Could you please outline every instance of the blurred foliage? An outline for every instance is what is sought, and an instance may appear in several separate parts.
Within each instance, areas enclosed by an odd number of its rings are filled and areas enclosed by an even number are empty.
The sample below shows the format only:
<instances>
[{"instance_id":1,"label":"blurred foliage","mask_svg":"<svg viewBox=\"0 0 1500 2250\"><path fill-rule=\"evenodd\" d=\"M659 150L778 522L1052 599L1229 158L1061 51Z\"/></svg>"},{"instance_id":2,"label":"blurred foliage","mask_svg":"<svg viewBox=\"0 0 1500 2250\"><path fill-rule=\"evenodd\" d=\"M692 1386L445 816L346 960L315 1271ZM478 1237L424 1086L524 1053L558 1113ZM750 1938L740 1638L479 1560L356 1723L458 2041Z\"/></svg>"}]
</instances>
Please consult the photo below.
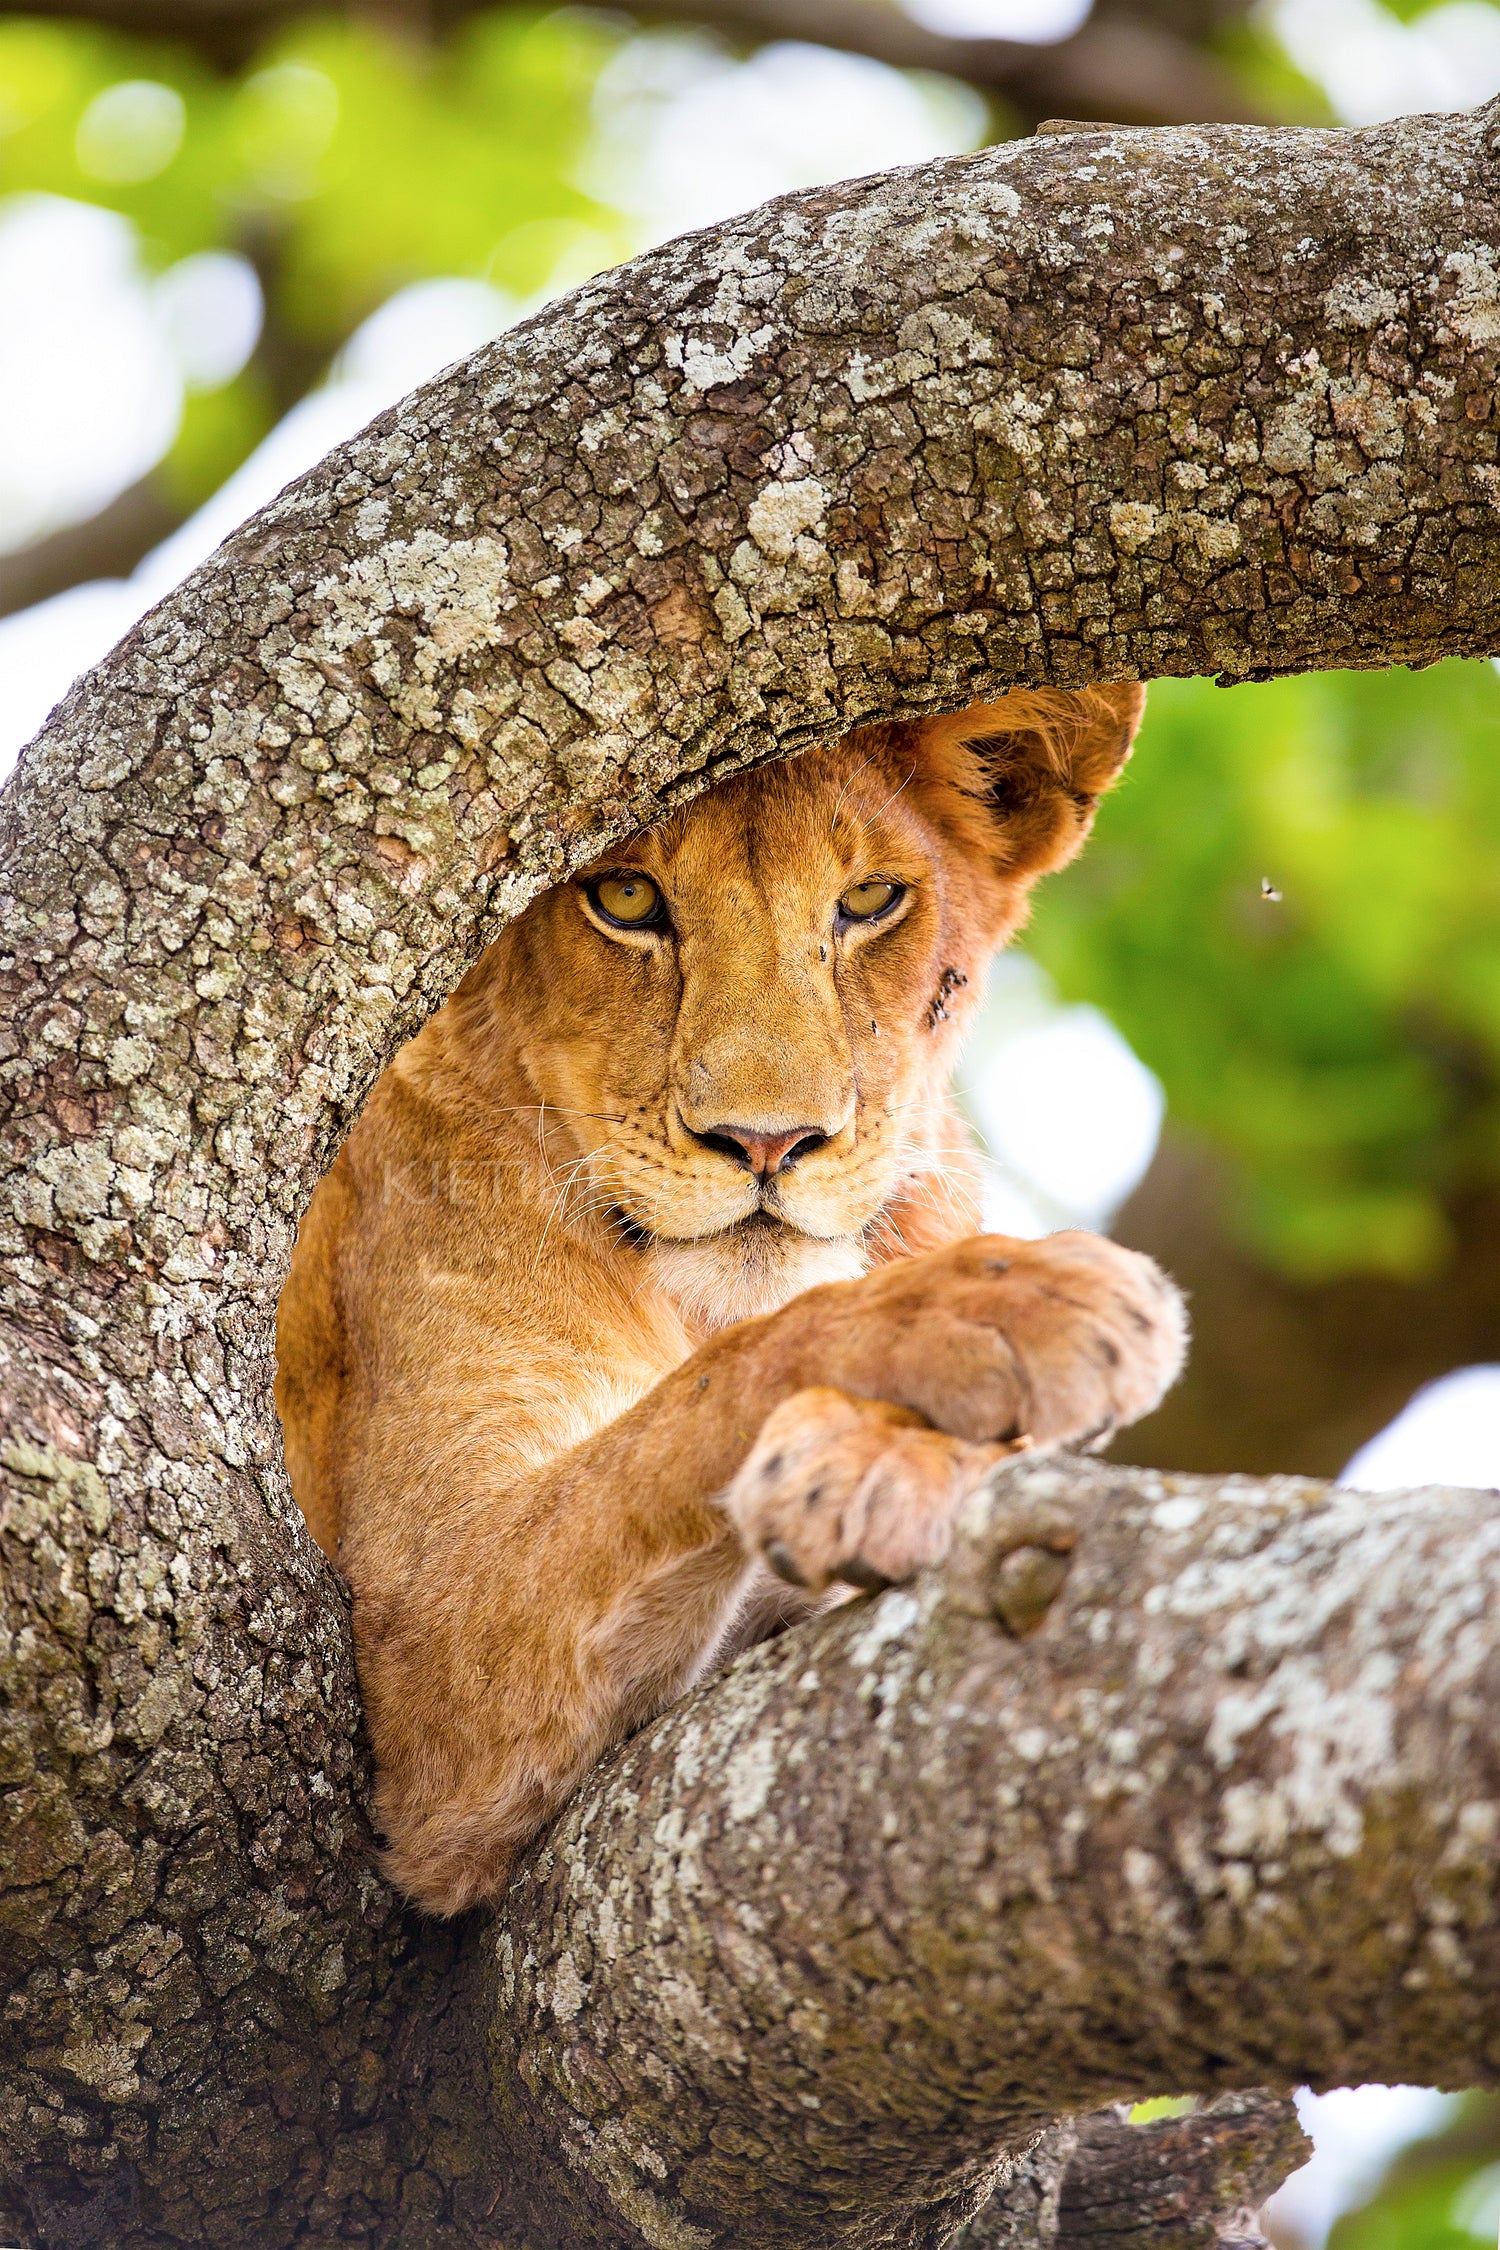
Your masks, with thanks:
<instances>
[{"instance_id":1,"label":"blurred foliage","mask_svg":"<svg viewBox=\"0 0 1500 2250\"><path fill-rule=\"evenodd\" d=\"M261 370L253 364L232 380L208 390L190 390L185 398L182 418L174 444L155 472L157 481L178 513L185 517L206 501L259 442L276 418L270 388Z\"/></svg>"},{"instance_id":2,"label":"blurred foliage","mask_svg":"<svg viewBox=\"0 0 1500 2250\"><path fill-rule=\"evenodd\" d=\"M135 222L147 268L160 269L206 247L237 250L253 258L267 293L268 334L260 374L238 377L215 407L190 405L166 478L189 506L220 482L290 400L276 353L296 361L291 393L302 389L357 324L405 283L438 276L478 276L523 301L570 267L580 277L618 259L631 247L616 218L573 183L590 132L594 83L626 27L588 12L504 9L470 18L442 47L414 48L365 21L328 18L281 31L238 77L218 76L186 49L126 36L89 23L17 18L0 21L0 193L45 192L106 206Z\"/></svg>"},{"instance_id":3,"label":"blurred foliage","mask_svg":"<svg viewBox=\"0 0 1500 2250\"><path fill-rule=\"evenodd\" d=\"M1102 1005L1164 1084L1173 1120L1234 1158L1242 1190L1236 1219L1250 1247L1296 1278L1379 1271L1410 1278L1435 1269L1449 1248L1445 1210L1468 1188L1500 1178L1500 679L1489 664L1450 662L1425 673L1327 674L1223 691L1206 681L1156 683L1136 756L1122 786L1103 806L1090 852L1042 895L1027 943L1068 995Z\"/></svg>"},{"instance_id":4,"label":"blurred foliage","mask_svg":"<svg viewBox=\"0 0 1500 2250\"><path fill-rule=\"evenodd\" d=\"M1343 2215L1331 2230L1327 2250L1474 2250L1481 2244L1492 2250L1500 2227L1500 2096L1472 2093L1464 2096L1452 2121L1433 2136L1408 2144L1391 2162L1378 2186L1363 2204Z\"/></svg>"},{"instance_id":5,"label":"blurred foliage","mask_svg":"<svg viewBox=\"0 0 1500 2250\"><path fill-rule=\"evenodd\" d=\"M1214 31L1210 47L1244 90L1249 101L1260 115L1292 125L1332 125L1337 121L1324 90L1295 66L1275 36L1263 12L1256 11L1246 14L1229 14ZM1413 0L1416 6L1431 5L1433 0ZM1395 12L1392 0L1381 1Z\"/></svg>"}]
</instances>

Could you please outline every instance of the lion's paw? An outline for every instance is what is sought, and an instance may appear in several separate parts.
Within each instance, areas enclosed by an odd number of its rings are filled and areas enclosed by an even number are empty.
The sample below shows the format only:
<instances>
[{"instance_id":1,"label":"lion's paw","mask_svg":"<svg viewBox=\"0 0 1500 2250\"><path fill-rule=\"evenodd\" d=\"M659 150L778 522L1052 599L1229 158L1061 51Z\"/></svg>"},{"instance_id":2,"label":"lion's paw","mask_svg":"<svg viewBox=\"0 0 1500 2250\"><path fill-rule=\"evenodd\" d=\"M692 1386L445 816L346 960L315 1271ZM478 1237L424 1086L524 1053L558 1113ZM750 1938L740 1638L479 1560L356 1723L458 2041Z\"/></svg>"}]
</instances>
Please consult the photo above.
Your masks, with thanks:
<instances>
[{"instance_id":1,"label":"lion's paw","mask_svg":"<svg viewBox=\"0 0 1500 2250\"><path fill-rule=\"evenodd\" d=\"M969 1443L937 1431L906 1409L876 1401L858 1400L831 1388L809 1388L774 1408L722 1500L749 1554L758 1555L784 1581L820 1594L836 1581L869 1590L904 1581L947 1554L956 1507L1013 1445Z\"/></svg>"},{"instance_id":2,"label":"lion's paw","mask_svg":"<svg viewBox=\"0 0 1500 2250\"><path fill-rule=\"evenodd\" d=\"M1187 1344L1182 1296L1151 1260L1092 1234L1074 1231L1034 1240L976 1236L908 1261L896 1261L850 1286L837 1311L843 1332L814 1338L823 1364L850 1393L894 1400L956 1438L977 1442L1029 1438L1036 1447L1092 1446L1151 1410L1180 1371Z\"/></svg>"}]
</instances>

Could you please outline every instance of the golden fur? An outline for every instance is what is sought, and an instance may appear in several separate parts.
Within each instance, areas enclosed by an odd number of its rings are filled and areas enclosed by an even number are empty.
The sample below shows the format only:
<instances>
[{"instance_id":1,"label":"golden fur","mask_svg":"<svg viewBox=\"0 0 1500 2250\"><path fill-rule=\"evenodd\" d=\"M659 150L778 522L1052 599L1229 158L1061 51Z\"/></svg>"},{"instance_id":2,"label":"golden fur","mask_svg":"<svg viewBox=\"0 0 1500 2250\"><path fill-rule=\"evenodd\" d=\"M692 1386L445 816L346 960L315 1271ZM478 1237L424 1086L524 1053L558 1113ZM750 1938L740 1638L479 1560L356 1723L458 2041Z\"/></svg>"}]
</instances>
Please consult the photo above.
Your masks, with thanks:
<instances>
[{"instance_id":1,"label":"golden fur","mask_svg":"<svg viewBox=\"0 0 1500 2250\"><path fill-rule=\"evenodd\" d=\"M1014 1442L1082 1443L1150 1409L1179 1368L1184 1340L1180 1301L1149 1262L1086 1234L1029 1242L980 1236L977 1163L947 1090L955 1048L992 954L1021 922L1030 885L1075 852L1138 724L1143 690L1026 691L952 717L858 731L836 748L735 778L534 902L388 1069L306 1215L280 1311L278 1395L295 1491L314 1535L347 1575L391 1875L427 1908L451 1913L494 1893L517 1846L549 1818L597 1756L738 1645L847 1588L901 1579L944 1551L956 1502ZM620 926L601 903L651 896L662 926ZM849 915L890 892L873 920Z\"/></svg>"}]
</instances>

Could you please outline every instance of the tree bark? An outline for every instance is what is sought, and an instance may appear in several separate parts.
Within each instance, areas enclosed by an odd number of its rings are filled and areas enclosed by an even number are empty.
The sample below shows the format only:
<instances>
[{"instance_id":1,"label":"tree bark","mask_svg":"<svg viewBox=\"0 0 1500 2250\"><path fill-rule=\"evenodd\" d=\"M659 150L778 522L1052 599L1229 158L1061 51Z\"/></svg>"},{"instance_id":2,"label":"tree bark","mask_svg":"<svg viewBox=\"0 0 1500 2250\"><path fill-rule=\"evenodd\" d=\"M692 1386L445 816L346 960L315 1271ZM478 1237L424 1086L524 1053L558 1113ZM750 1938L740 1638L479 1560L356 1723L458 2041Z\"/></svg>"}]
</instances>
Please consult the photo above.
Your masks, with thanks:
<instances>
[{"instance_id":1,"label":"tree bark","mask_svg":"<svg viewBox=\"0 0 1500 2250\"><path fill-rule=\"evenodd\" d=\"M1261 112L1226 67L1175 24L1105 1L1075 35L1048 45L993 39L962 39L926 29L886 0L663 0L663 6L636 11L646 20L699 24L753 44L793 38L871 57L893 68L945 72L1002 98L1013 117L1028 129L1062 111L1070 119L1109 119L1150 126L1190 122L1260 121ZM0 618L93 579L127 575L182 519L150 476L88 518L0 559ZM142 35L192 38L222 67L249 60L274 25L293 12L293 0L267 7L203 5L201 0L67 0L51 12L105 19ZM277 324L275 260L260 244L258 258L268 314L254 361L268 377L275 410L285 413L322 373L325 357ZM473 9L466 5L430 7L427 0L394 0L383 13L416 38L449 28Z\"/></svg>"},{"instance_id":2,"label":"tree bark","mask_svg":"<svg viewBox=\"0 0 1500 2250\"><path fill-rule=\"evenodd\" d=\"M684 2242L938 2243L1041 2119L1141 2091L1363 2079L1491 2083L1500 2068L1496 1648L1489 1589L1500 1552L1500 1497L1449 1492L1374 1498L1286 1481L1212 1483L1058 1462L1006 1473L942 1576L760 1649L605 1763L516 1883L497 1939L492 2060L510 2149L565 2152L506 2184L533 2225L564 2211L563 2238L615 2246L676 2226ZM1083 1528L1065 1594L1038 1637L1017 1643L996 1619L999 1554L1059 1514Z\"/></svg>"},{"instance_id":3,"label":"tree bark","mask_svg":"<svg viewBox=\"0 0 1500 2250\"><path fill-rule=\"evenodd\" d=\"M1145 9L1105 1L1072 36L1046 45L995 38L961 38L928 29L883 0L662 0L638 12L674 22L694 21L753 42L791 38L866 55L896 68L942 72L994 94L1028 127L1053 115L1148 125L1261 121L1259 110L1223 62Z\"/></svg>"},{"instance_id":4,"label":"tree bark","mask_svg":"<svg viewBox=\"0 0 1500 2250\"><path fill-rule=\"evenodd\" d=\"M1421 660L1500 647L1496 107L1351 135L1238 129L1055 137L790 198L594 282L404 402L281 497L156 610L63 703L6 792L3 1583L0 1910L8 1994L0 2123L17 2239L35 2245L491 2244L932 2243L963 2222L1039 2124L1120 2096L1354 2074L1494 2075L1494 1639L1481 1614L1497 1524L1493 1496L1366 1504L1042 1467L1006 1493L1091 1516L1066 1605L1034 1645L1013 1645L985 1606L983 1531L948 1576L759 1651L604 1768L524 1871L497 1927L418 1924L374 1872L345 1605L290 1502L269 1389L272 1314L299 1211L378 1070L535 889L723 774L895 711L953 706L1014 683Z\"/></svg>"},{"instance_id":5,"label":"tree bark","mask_svg":"<svg viewBox=\"0 0 1500 2250\"><path fill-rule=\"evenodd\" d=\"M954 2241L953 2250L1024 2250L1039 2244L1079 2250L1121 2242L1164 2250L1262 2250L1257 2208L1312 2151L1290 2100L1260 2091L1221 2096L1192 2113L1134 2126L1123 2107L1111 2108L1049 2130L1029 2153L1015 2159L992 2199Z\"/></svg>"}]
</instances>

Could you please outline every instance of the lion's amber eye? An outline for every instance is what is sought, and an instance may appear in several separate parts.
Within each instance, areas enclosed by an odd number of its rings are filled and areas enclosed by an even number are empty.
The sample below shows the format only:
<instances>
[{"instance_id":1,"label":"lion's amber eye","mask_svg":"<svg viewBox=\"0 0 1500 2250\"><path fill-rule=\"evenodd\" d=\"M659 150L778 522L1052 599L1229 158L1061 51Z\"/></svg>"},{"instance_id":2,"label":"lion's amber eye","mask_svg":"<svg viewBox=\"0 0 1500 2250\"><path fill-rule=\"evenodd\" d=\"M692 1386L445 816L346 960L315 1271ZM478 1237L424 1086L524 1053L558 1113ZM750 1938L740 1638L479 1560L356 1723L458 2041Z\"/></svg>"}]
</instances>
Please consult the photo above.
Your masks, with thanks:
<instances>
[{"instance_id":1,"label":"lion's amber eye","mask_svg":"<svg viewBox=\"0 0 1500 2250\"><path fill-rule=\"evenodd\" d=\"M622 874L603 877L588 887L592 902L605 919L625 927L636 927L649 923L657 916L661 901L657 886L647 878L638 874Z\"/></svg>"},{"instance_id":2,"label":"lion's amber eye","mask_svg":"<svg viewBox=\"0 0 1500 2250\"><path fill-rule=\"evenodd\" d=\"M867 921L885 912L903 896L903 886L884 879L872 878L852 887L843 894L839 902L841 913L852 921Z\"/></svg>"}]
</instances>

